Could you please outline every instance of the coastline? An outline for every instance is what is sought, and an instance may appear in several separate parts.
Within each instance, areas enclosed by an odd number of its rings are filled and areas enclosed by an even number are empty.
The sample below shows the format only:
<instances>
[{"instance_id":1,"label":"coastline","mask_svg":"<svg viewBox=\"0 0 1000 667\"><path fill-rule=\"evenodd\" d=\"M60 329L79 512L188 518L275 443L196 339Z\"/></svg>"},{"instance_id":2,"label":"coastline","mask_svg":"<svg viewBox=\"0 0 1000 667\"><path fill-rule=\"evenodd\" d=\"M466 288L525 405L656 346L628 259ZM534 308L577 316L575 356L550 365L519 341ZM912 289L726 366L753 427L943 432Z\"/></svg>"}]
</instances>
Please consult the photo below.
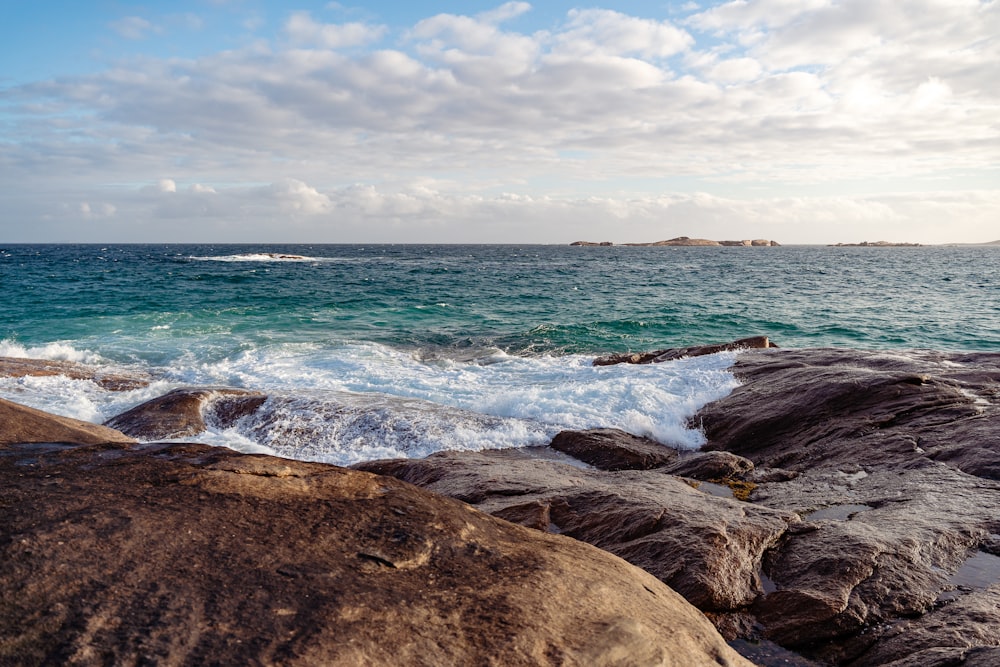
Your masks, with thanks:
<instances>
[{"instance_id":1,"label":"coastline","mask_svg":"<svg viewBox=\"0 0 1000 667\"><path fill-rule=\"evenodd\" d=\"M781 653L783 664L884 664L903 659L916 663L930 656L1000 656L1000 528L994 519L1000 512L1000 354L916 352L907 355L829 348L752 350L741 352L733 369L743 383L729 395L705 407L692 419L706 433L708 444L697 452L680 452L615 432L584 432L541 449L437 453L426 458L368 462L355 467L392 476L467 503L485 513L547 533L559 533L610 551L669 585L707 616L726 640L760 665L787 648L806 658ZM27 446L7 440L2 450L29 468L76 458L76 472L62 473L63 484L84 484L83 469L99 460L194 457L193 462L213 451L178 445L90 445L91 449ZM283 489L304 479L296 462L227 452L227 466L244 467L238 461L275 461L270 472L241 476L263 489ZM144 631L180 632L187 621L174 619L168 631L151 620L105 639L109 650L121 650ZM145 414L198 420L206 403L205 396L195 394L180 407L147 406ZM260 406L256 396L230 396L230 417ZM56 644L79 641L79 627L63 623ZM52 563L65 562L70 553L45 541ZM27 628L7 616L4 633L23 633ZM322 464L303 464L309 471L339 468ZM16 579L26 585L34 575L22 569ZM935 630L946 625L963 628L958 634ZM205 594L185 590L176 600ZM71 596L63 603L73 607L82 601ZM121 421L126 432L138 422ZM155 425L142 439L155 439ZM398 565L392 555L376 557ZM340 632L337 624L319 632Z\"/></svg>"}]
</instances>

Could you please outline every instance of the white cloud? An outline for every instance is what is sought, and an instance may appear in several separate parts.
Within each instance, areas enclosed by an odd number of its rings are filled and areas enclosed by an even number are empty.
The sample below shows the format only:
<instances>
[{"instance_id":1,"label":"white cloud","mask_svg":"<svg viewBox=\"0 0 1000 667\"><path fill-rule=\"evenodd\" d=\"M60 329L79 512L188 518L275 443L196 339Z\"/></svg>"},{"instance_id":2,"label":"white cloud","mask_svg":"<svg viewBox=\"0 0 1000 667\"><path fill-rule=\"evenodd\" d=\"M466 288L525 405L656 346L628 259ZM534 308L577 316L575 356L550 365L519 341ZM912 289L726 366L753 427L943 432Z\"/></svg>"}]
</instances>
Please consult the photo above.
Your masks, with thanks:
<instances>
[{"instance_id":1,"label":"white cloud","mask_svg":"<svg viewBox=\"0 0 1000 667\"><path fill-rule=\"evenodd\" d=\"M380 40L385 34L388 29L384 26L367 24L355 22L340 24L324 24L314 21L309 13L305 11L297 11L290 16L285 25L285 33L294 44L301 45L313 45L329 49L338 49L362 46Z\"/></svg>"},{"instance_id":2,"label":"white cloud","mask_svg":"<svg viewBox=\"0 0 1000 667\"><path fill-rule=\"evenodd\" d=\"M78 211L83 218L89 220L96 220L113 217L117 211L117 207L108 203L99 203L93 204L85 201L78 204Z\"/></svg>"},{"instance_id":3,"label":"white cloud","mask_svg":"<svg viewBox=\"0 0 1000 667\"><path fill-rule=\"evenodd\" d=\"M571 55L603 54L625 56L640 56L646 58L662 58L674 55L693 45L694 40L687 32L666 21L658 21L633 17L612 10L594 9L572 9L568 15L569 20L565 29L559 32L556 37L559 51Z\"/></svg>"},{"instance_id":4,"label":"white cloud","mask_svg":"<svg viewBox=\"0 0 1000 667\"><path fill-rule=\"evenodd\" d=\"M575 10L545 31L519 32L504 24L529 10L527 3L509 3L475 16L440 14L417 22L387 49L372 46L391 35L383 25L318 23L307 13L292 14L285 25L287 41L263 42L190 60L141 58L92 75L63 77L0 89L5 125L0 128L0 179L6 195L32 211L21 191L37 193L36 215L128 219L260 220L294 219L302 233L336 228L339 219L390 235L394 227L364 226L365 218L429 231L467 214L485 229L512 229L498 222L514 216L534 240L561 241L576 221L628 220L640 241L663 212L726 232L725 219L789 222L841 218L848 229L922 221L917 201L939 211L962 211L962 234L973 235L981 218L951 200L906 198L906 191L995 189L1000 153L998 70L1000 3L971 0L921 0L906 13L887 0L761 1L718 4L677 24L605 10ZM840 197L800 200L789 195L805 189ZM879 189L903 194L885 202L870 195ZM136 184L131 196L107 197L125 184ZM757 195L786 192L779 207ZM679 192L669 203L651 197L650 192ZM474 240L476 226L455 235ZM420 179L432 179L435 187L413 187Z\"/></svg>"},{"instance_id":5,"label":"white cloud","mask_svg":"<svg viewBox=\"0 0 1000 667\"><path fill-rule=\"evenodd\" d=\"M139 40L143 39L151 32L156 30L153 24L146 19L136 16L128 16L111 23L110 27L122 37L131 40Z\"/></svg>"},{"instance_id":6,"label":"white cloud","mask_svg":"<svg viewBox=\"0 0 1000 667\"><path fill-rule=\"evenodd\" d=\"M494 9L477 14L476 17L479 21L489 24L498 24L518 17L530 11L532 8L530 4L526 2L508 2Z\"/></svg>"}]
</instances>

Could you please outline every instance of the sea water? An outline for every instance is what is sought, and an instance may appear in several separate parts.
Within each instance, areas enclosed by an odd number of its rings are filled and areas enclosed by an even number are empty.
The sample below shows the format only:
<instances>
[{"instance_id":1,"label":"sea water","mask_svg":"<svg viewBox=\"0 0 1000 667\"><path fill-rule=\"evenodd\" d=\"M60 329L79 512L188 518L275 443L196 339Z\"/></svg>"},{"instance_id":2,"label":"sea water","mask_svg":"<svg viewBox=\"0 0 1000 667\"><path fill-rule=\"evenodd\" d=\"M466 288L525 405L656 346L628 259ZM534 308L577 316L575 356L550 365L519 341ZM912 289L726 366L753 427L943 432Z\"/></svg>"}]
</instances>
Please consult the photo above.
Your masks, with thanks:
<instances>
[{"instance_id":1,"label":"sea water","mask_svg":"<svg viewBox=\"0 0 1000 667\"><path fill-rule=\"evenodd\" d=\"M404 245L17 245L0 248L0 290L5 316L0 325L0 355L68 360L152 374L149 388L111 393L90 382L65 378L0 378L0 397L96 423L178 386L223 385L263 391L270 397L257 413L226 429L213 427L191 440L338 464L395 456L423 456L440 449L480 449L543 444L564 428L615 427L680 447L699 447L704 438L689 418L705 403L723 397L738 385L729 369L736 355L725 353L647 366L592 367L594 355L713 343L763 334L785 347L831 346L892 350L1000 350L1000 247L858 248L808 247L735 248Z\"/></svg>"}]
</instances>

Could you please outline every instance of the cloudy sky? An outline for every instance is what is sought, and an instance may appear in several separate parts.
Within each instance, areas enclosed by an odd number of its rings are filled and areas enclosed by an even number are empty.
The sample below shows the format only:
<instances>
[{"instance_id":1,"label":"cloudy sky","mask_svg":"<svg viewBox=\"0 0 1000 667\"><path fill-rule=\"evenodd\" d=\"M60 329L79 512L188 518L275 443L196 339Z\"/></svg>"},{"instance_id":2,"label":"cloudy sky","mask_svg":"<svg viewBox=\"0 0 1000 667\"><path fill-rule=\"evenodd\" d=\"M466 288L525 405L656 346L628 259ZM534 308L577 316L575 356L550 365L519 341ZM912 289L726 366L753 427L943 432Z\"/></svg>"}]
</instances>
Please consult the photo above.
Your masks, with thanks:
<instances>
[{"instance_id":1,"label":"cloudy sky","mask_svg":"<svg viewBox=\"0 0 1000 667\"><path fill-rule=\"evenodd\" d=\"M1000 238L1000 0L751 0L675 2L453 2L218 0L64 0L4 0L0 9L0 242L568 242L573 240L652 241L682 235L720 239L767 238L790 244L869 241L984 242Z\"/></svg>"}]
</instances>

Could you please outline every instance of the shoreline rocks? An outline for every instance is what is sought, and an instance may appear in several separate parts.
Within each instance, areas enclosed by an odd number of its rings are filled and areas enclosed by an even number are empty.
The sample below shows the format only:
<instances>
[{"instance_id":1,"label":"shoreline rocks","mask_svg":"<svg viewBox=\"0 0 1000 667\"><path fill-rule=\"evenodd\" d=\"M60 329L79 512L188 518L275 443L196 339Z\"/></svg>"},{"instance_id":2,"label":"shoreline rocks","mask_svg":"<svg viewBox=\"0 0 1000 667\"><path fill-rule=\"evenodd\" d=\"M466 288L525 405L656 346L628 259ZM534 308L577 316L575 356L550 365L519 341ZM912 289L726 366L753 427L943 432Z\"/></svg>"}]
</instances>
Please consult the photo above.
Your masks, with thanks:
<instances>
[{"instance_id":1,"label":"shoreline rocks","mask_svg":"<svg viewBox=\"0 0 1000 667\"><path fill-rule=\"evenodd\" d=\"M520 564L536 549L563 549L533 539L573 538L617 555L674 589L707 616L726 640L762 665L986 665L1000 657L1000 419L1000 353L899 353L833 349L776 349L764 336L757 346L726 344L631 355L615 363L653 363L703 350L744 349L732 369L742 383L730 395L706 406L691 420L709 439L702 451L681 451L610 429L559 433L550 447L438 453L421 460L368 461L355 468L380 475L356 501L373 511L362 515L364 545L346 537L353 569L328 580L313 576L332 567L327 561L298 561L284 571L287 550L309 542L292 517L314 526L352 522L352 504L318 493L342 469L187 445L100 444L79 448L44 444L42 416L31 414L34 445L0 445L0 465L14 485L0 491L0 528L10 516L10 537L0 536L0 567L21 567L0 581L34 581L20 549L49 549L54 563L74 563L58 545L92 535L108 535L114 544L136 535L183 563L185 553L144 534L146 520L182 536L182 518L164 513L137 520L134 505L149 505L156 513L175 504L219 523L196 524L204 539L204 525L278 532L252 558L267 571L250 578L269 602L278 598L278 578L313 577L301 594L371 572L422 572L431 562L495 592L496 581L463 558L510 554L506 546L474 540L483 550L463 552L460 522L442 518L432 538L427 525L392 523L413 505L379 505L377 488L402 493L390 477L460 501L490 515L534 530L508 538L526 546L513 559ZM96 610L108 618L140 618L128 629L106 626L96 636L127 657L142 630L159 652L192 623L170 615L194 598L211 607L219 598L217 584L196 576L177 598L155 589L166 607L164 623L139 614L137 597L119 607L73 607L76 602L59 598L76 616L59 616L62 647L75 644ZM259 408L265 396L239 392L212 399L212 388L195 388L137 407L128 421L177 412L182 427L215 415L215 400L233 400L229 414L235 420ZM650 640L651 621L567 620L562 616L548 628L564 632L591 622L611 633L614 656L661 656L666 648ZM525 585L558 592L549 606L504 592L512 614L535 613L534 622L492 616L481 632L537 637L539 618L580 604L560 596L561 587L532 580ZM484 657L461 630L470 609L434 605L459 603L434 586L436 602L415 608L436 626L461 660ZM250 602L220 615L228 623L246 611L262 624L275 607L295 612L266 631L331 633L329 623L297 607ZM369 596L357 591L349 605L376 619L391 616L400 637L424 647L405 611L388 612L380 582ZM565 663L590 664L594 645L570 636L556 644ZM292 643L266 655L334 655L325 644ZM0 620L22 615L47 632L50 616L0 604ZM638 591L627 577L604 582L602 590ZM98 507L53 514L93 493ZM226 536L224 552L236 560L242 542ZM29 525L28 503L52 520ZM579 576L545 561L558 580ZM527 663L542 654L526 649L511 659ZM279 510L292 494L310 502ZM86 557L100 564L108 547L99 547ZM439 613L463 618L460 624L440 622ZM154 580L124 580L137 591ZM210 647L222 646L219 631L211 630ZM20 634L17 646L40 646ZM433 560L444 551L459 561ZM131 533L118 525L119 517L127 517ZM51 530L36 540L33 526ZM222 583L244 591L232 576ZM477 601L490 609L497 597ZM277 522L261 528L261 515ZM599 587L584 576L579 586ZM52 428L77 428L56 421Z\"/></svg>"}]
</instances>

